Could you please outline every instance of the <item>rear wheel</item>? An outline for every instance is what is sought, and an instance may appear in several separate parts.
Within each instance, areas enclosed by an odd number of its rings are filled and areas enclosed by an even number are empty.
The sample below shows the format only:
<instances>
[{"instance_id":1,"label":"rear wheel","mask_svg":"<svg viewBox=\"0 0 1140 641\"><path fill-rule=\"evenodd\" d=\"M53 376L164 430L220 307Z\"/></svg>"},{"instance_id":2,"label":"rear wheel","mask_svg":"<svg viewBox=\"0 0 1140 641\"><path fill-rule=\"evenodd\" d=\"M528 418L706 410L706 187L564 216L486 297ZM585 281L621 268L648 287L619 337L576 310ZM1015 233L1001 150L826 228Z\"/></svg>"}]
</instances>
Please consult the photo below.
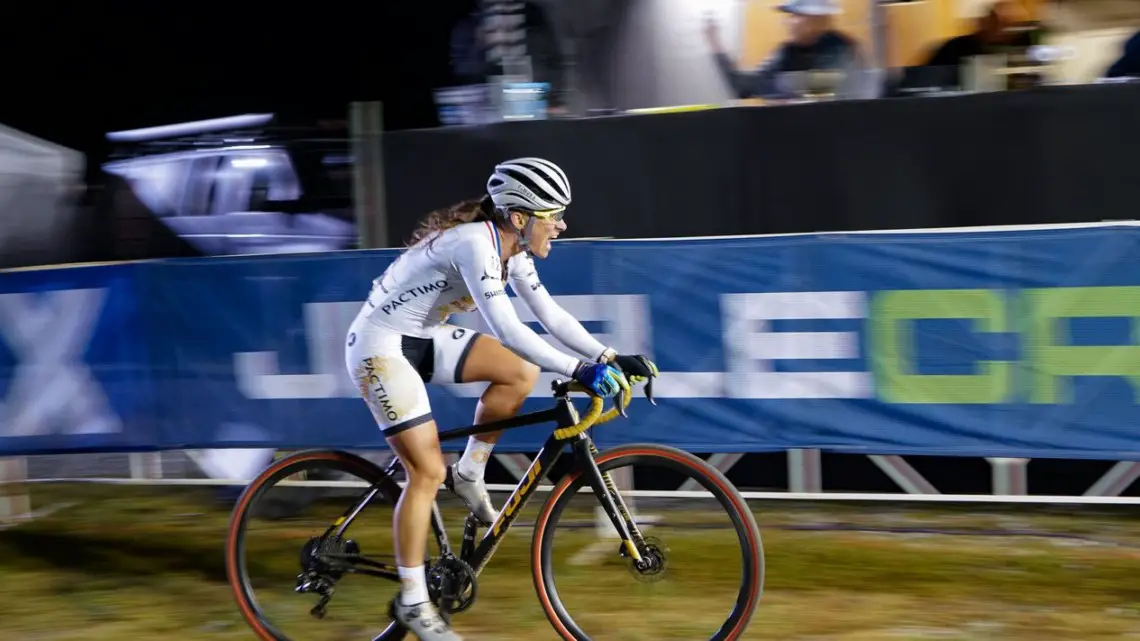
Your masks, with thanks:
<instances>
[{"instance_id":1,"label":"rear wheel","mask_svg":"<svg viewBox=\"0 0 1140 641\"><path fill-rule=\"evenodd\" d=\"M531 561L535 588L546 616L562 639L581 641L638 638L705 638L718 641L739 640L747 627L762 595L765 568L761 536L751 510L737 489L719 471L697 457L676 448L635 443L596 454L597 467L615 481L619 498L628 508L644 539L637 545L643 562L638 563L623 552L609 519L597 513L599 502L582 473L568 473L553 489L536 522ZM631 486L667 491L622 491ZM672 491L694 489L679 499Z\"/></svg>"},{"instance_id":2,"label":"rear wheel","mask_svg":"<svg viewBox=\"0 0 1140 641\"><path fill-rule=\"evenodd\" d=\"M373 462L341 451L303 451L275 461L248 485L233 510L226 543L226 574L243 617L262 641L316 641L320 639L370 638L376 641L393 641L405 638L407 631L389 618L387 602L399 589L391 536L392 513L402 488ZM335 532L356 505L348 526L338 537ZM284 503L292 507L286 517L278 507ZM369 626L384 627L379 633Z\"/></svg>"}]
</instances>

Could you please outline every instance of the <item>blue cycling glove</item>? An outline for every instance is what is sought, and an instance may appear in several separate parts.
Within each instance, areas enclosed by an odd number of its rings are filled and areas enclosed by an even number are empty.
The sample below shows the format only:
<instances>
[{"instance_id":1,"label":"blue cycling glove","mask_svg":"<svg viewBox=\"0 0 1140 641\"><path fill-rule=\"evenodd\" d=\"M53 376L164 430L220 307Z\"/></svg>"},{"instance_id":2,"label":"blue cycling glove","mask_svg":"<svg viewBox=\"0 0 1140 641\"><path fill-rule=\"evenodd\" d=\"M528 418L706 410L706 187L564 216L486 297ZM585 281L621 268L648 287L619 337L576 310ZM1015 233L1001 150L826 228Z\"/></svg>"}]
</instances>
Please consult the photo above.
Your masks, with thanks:
<instances>
[{"instance_id":1,"label":"blue cycling glove","mask_svg":"<svg viewBox=\"0 0 1140 641\"><path fill-rule=\"evenodd\" d=\"M599 396L604 397L610 397L616 395L620 389L629 390L629 384L622 372L607 364L582 362L575 371L573 378Z\"/></svg>"}]
</instances>

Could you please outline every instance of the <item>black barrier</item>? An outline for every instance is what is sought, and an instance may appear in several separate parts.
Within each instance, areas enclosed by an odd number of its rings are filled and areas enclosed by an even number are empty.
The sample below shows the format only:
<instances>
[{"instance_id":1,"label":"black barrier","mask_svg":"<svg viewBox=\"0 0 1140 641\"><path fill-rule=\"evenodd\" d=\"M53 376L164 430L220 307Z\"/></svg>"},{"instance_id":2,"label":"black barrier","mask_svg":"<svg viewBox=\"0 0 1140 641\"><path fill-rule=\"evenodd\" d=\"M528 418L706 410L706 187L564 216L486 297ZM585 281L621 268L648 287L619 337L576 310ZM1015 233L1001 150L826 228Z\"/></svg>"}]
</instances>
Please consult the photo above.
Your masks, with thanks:
<instances>
[{"instance_id":1,"label":"black barrier","mask_svg":"<svg viewBox=\"0 0 1140 641\"><path fill-rule=\"evenodd\" d=\"M419 218L432 209L480 193L495 161L521 155L543 156L562 164L575 186L571 228L572 236L667 237L1097 221L1135 218L1140 185L1140 85L1096 85L946 97L834 102L775 107L740 107L683 113L504 123L485 126L392 132L383 137L390 237L395 245L407 239Z\"/></svg>"}]
</instances>

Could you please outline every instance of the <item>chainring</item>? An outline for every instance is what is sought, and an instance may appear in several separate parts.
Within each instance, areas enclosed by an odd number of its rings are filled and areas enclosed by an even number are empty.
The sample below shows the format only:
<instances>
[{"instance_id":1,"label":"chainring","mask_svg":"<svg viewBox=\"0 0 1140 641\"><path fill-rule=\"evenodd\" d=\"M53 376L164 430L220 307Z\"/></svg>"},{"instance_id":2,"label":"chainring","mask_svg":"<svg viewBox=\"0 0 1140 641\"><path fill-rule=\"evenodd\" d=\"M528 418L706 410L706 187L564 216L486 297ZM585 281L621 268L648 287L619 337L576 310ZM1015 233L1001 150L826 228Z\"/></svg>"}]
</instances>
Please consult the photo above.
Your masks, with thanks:
<instances>
[{"instance_id":1,"label":"chainring","mask_svg":"<svg viewBox=\"0 0 1140 641\"><path fill-rule=\"evenodd\" d=\"M455 594L451 596L451 613L457 613L466 611L474 604L477 594L477 581L475 572L469 564L454 555L447 555L432 565L428 572L428 586L430 599L439 606L443 606L441 602L445 597L443 593L443 580L445 576L449 577L452 588L458 587Z\"/></svg>"}]
</instances>

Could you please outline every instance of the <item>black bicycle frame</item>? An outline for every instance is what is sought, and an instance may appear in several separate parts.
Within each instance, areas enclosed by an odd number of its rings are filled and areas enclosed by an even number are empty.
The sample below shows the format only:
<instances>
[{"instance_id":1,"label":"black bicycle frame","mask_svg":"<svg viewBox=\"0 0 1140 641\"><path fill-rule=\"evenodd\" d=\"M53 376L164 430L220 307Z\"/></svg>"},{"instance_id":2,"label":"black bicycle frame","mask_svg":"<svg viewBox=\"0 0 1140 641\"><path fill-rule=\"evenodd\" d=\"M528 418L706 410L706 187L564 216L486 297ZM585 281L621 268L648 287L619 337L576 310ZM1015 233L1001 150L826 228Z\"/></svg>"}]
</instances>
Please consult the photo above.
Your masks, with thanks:
<instances>
[{"instance_id":1,"label":"black bicycle frame","mask_svg":"<svg viewBox=\"0 0 1140 641\"><path fill-rule=\"evenodd\" d=\"M478 545L474 546L475 518L469 514L465 522L463 545L459 556L479 574L489 560L520 512L537 490L539 482L563 456L567 445L571 444L580 468L623 541L624 548L635 560L640 560L639 547L644 541L625 504L608 474L602 474L593 457L598 451L586 432L565 438L557 438L555 430L547 440L508 499L495 522L491 524ZM565 385L555 381L555 407L482 424L440 432L439 441L449 441L473 435L553 421L558 428L572 427L579 422L578 410L569 399ZM378 486L373 486L325 532L325 536L341 537L355 518L380 490ZM452 547L437 503L433 503L432 528L442 555L452 554ZM355 561L373 569L355 568L354 572L398 580L398 572L395 566L357 557ZM394 459L385 474L392 474L399 459Z\"/></svg>"}]
</instances>

